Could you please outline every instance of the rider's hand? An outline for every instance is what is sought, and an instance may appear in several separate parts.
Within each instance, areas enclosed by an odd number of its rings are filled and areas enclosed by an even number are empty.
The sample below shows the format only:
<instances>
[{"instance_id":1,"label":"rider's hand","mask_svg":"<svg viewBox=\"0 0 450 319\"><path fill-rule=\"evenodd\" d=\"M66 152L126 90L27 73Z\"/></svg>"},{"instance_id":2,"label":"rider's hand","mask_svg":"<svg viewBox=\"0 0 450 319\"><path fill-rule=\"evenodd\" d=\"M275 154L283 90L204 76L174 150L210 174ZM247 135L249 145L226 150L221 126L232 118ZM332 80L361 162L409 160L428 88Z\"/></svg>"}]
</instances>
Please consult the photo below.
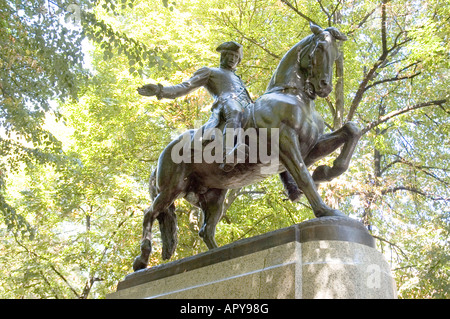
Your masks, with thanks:
<instances>
[{"instance_id":1,"label":"rider's hand","mask_svg":"<svg viewBox=\"0 0 450 319\"><path fill-rule=\"evenodd\" d=\"M140 95L147 96L154 96L158 94L160 90L160 88L158 85L154 84L147 84L143 86L138 88L137 90Z\"/></svg>"}]
</instances>

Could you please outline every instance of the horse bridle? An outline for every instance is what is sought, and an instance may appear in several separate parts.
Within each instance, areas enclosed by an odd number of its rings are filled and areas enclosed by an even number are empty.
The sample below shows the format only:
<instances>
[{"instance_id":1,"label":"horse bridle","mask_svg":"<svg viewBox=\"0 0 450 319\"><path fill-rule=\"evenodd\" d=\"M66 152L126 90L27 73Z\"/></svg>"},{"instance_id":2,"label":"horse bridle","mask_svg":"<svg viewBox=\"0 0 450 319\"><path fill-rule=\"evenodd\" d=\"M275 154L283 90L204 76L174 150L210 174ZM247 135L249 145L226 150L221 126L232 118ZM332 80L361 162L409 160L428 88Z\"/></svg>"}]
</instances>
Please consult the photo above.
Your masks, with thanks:
<instances>
[{"instance_id":1,"label":"horse bridle","mask_svg":"<svg viewBox=\"0 0 450 319\"><path fill-rule=\"evenodd\" d=\"M309 98L314 99L316 98L315 90L313 85L310 80L313 76L313 68L316 62L315 61L314 56L320 42L320 41L317 36L314 35L311 44L305 47L304 48L304 49L299 52L299 57L298 61L300 65L303 58L310 49L310 45L314 45L314 47L310 52L308 55L309 59L309 61L306 70L306 75L305 84L303 89Z\"/></svg>"}]
</instances>

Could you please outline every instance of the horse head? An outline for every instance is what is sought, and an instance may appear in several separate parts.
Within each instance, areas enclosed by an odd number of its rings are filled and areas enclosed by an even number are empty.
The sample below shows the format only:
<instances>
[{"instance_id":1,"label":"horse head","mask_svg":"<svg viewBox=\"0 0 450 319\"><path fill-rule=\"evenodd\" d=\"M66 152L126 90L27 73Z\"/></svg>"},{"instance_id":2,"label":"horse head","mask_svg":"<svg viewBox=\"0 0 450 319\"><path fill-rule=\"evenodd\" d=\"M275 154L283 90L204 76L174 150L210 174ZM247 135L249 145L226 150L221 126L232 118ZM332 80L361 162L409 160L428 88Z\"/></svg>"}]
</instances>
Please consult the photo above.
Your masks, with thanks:
<instances>
[{"instance_id":1,"label":"horse head","mask_svg":"<svg viewBox=\"0 0 450 319\"><path fill-rule=\"evenodd\" d=\"M310 28L313 33L309 38L306 45L300 50L298 60L301 73L306 74L306 78L304 86L305 91L309 97L313 99L317 96L324 98L332 92L333 63L338 58L339 52L336 40L346 41L347 37L334 27L323 29L316 25L310 23Z\"/></svg>"}]
</instances>

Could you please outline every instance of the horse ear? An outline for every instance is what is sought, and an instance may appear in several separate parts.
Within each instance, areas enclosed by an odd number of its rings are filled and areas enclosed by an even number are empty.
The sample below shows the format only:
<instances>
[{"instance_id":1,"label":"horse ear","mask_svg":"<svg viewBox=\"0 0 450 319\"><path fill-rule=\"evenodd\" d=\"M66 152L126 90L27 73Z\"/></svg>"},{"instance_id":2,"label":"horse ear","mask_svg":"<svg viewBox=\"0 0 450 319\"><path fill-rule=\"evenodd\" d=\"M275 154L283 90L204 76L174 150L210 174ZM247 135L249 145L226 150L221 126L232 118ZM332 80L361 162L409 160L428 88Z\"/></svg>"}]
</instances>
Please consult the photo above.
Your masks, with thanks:
<instances>
[{"instance_id":1,"label":"horse ear","mask_svg":"<svg viewBox=\"0 0 450 319\"><path fill-rule=\"evenodd\" d=\"M311 22L310 23L310 28L312 32L316 35L320 34L323 31L321 27L318 26Z\"/></svg>"},{"instance_id":2,"label":"horse ear","mask_svg":"<svg viewBox=\"0 0 450 319\"><path fill-rule=\"evenodd\" d=\"M335 39L345 41L347 40L347 36L338 30L337 28L333 27L328 27L330 28L326 28L325 31L328 31Z\"/></svg>"}]
</instances>

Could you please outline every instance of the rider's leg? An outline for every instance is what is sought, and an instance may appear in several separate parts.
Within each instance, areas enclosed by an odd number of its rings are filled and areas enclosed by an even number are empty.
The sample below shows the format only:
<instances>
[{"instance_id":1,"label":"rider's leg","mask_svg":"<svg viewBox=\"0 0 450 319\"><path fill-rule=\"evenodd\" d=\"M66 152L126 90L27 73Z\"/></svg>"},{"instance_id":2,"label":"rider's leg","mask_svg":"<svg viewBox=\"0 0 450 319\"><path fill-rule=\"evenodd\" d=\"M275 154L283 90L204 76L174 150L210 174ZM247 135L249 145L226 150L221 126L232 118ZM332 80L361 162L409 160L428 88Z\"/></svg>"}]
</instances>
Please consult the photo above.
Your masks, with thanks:
<instances>
[{"instance_id":1,"label":"rider's leg","mask_svg":"<svg viewBox=\"0 0 450 319\"><path fill-rule=\"evenodd\" d=\"M219 167L225 171L231 171L236 164L238 159L245 160L248 156L248 148L243 140L242 122L243 118L243 110L239 103L233 100L229 100L223 107L223 109L226 120L223 132L223 153L224 155L223 162Z\"/></svg>"}]
</instances>

